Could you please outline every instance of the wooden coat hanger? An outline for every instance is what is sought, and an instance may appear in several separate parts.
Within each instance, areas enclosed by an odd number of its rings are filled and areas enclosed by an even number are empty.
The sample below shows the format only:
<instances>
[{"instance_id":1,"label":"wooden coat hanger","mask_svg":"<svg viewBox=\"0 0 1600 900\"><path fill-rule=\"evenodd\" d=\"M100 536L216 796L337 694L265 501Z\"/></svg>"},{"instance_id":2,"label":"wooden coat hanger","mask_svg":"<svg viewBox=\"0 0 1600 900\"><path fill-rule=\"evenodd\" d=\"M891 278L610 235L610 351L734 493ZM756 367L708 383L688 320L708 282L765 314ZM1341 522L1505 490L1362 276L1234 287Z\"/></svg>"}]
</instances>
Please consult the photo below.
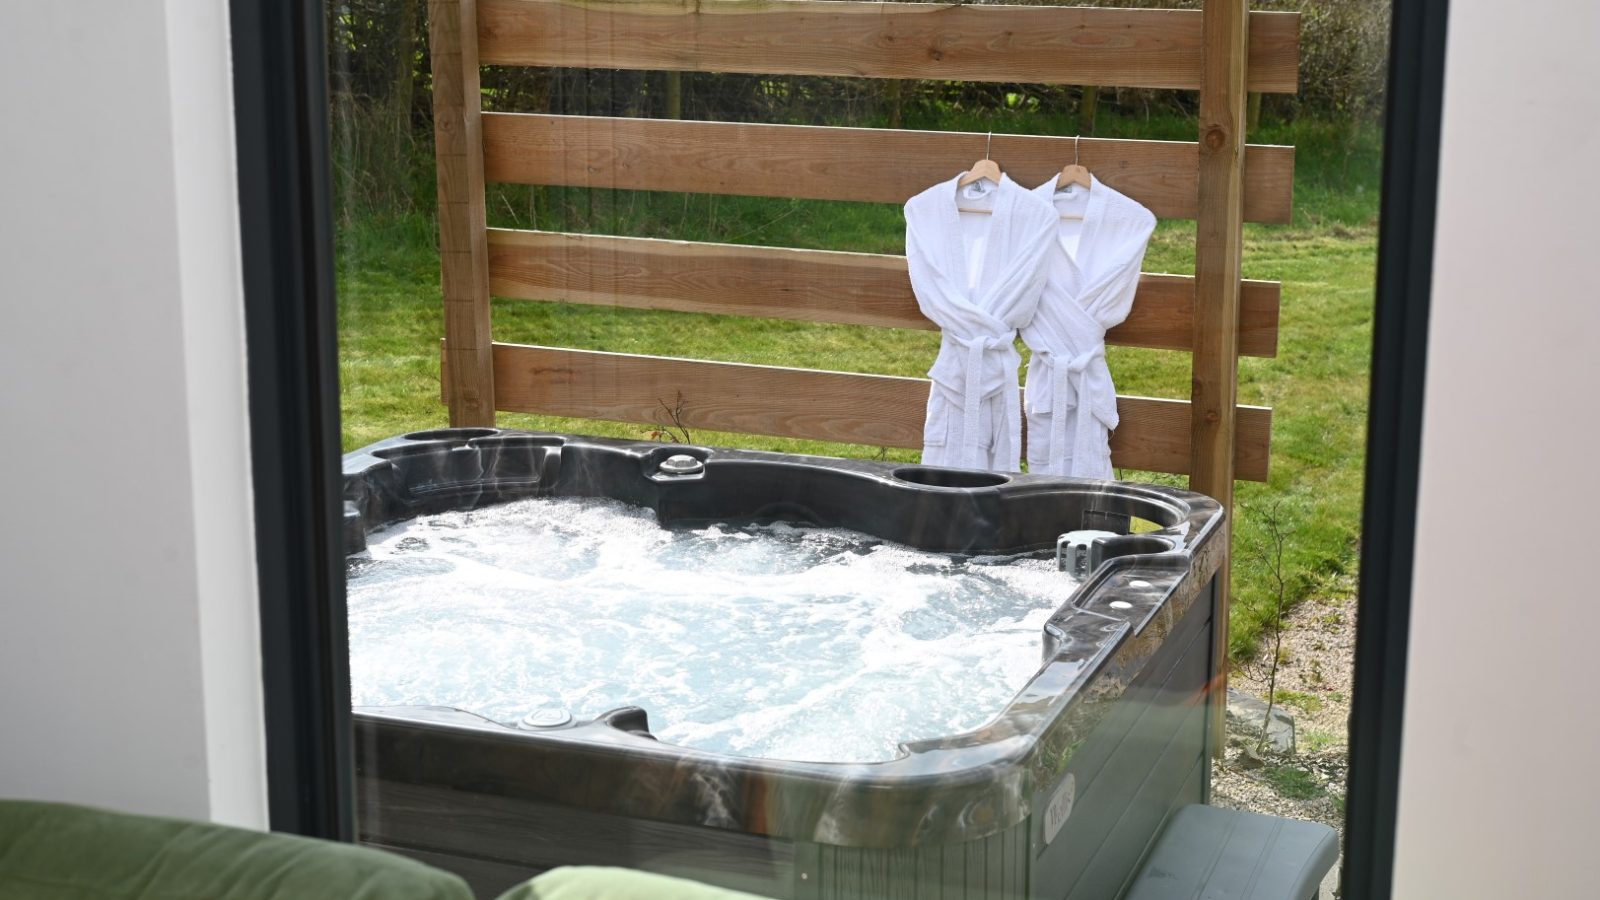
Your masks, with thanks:
<instances>
[{"instance_id":1,"label":"wooden coat hanger","mask_svg":"<svg viewBox=\"0 0 1600 900\"><path fill-rule=\"evenodd\" d=\"M1002 175L1001 171L997 163L987 157L976 162L972 168L962 176L958 183L958 187L964 187L986 178L998 185Z\"/></svg>"},{"instance_id":2,"label":"wooden coat hanger","mask_svg":"<svg viewBox=\"0 0 1600 900\"><path fill-rule=\"evenodd\" d=\"M1059 192L1075 185L1080 186L1088 190L1092 190L1092 177L1087 168L1079 164L1079 136L1074 136L1074 161L1064 167L1055 179L1055 191ZM1076 219L1081 220L1084 216L1077 214L1062 214L1061 219Z\"/></svg>"},{"instance_id":3,"label":"wooden coat hanger","mask_svg":"<svg viewBox=\"0 0 1600 900\"><path fill-rule=\"evenodd\" d=\"M989 156L992 145L992 130L988 135L984 157L975 163L957 182L957 189L963 188L987 178L998 187L1001 182L1002 174L1000 167ZM970 208L957 206L960 211L987 214L991 214L993 210L980 208Z\"/></svg>"}]
</instances>

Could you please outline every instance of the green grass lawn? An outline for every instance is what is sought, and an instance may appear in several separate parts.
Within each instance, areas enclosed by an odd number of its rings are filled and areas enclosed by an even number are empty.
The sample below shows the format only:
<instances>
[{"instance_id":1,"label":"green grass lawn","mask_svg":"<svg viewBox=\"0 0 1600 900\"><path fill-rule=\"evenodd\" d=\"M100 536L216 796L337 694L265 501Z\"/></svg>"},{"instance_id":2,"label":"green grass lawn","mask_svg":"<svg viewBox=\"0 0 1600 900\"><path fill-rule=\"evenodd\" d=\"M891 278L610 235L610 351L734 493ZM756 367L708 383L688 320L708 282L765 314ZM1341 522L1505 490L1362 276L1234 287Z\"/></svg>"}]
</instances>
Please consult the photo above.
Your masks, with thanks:
<instances>
[{"instance_id":1,"label":"green grass lawn","mask_svg":"<svg viewBox=\"0 0 1600 900\"><path fill-rule=\"evenodd\" d=\"M1231 641L1235 656L1248 652L1272 618L1275 595L1259 552L1267 543L1264 519L1272 508L1286 539L1283 568L1290 602L1315 594L1356 563L1373 297L1379 144L1376 132L1305 123L1264 128L1252 141L1297 145L1296 212L1291 226L1247 226L1244 275L1284 283L1279 357L1241 361L1239 402L1274 406L1271 482L1240 485ZM338 233L338 278L343 441L347 450L396 433L445 424L438 372L442 319L432 217L417 214L345 216ZM936 333L515 301L494 301L494 329L497 340L604 350L915 376L923 376L939 345ZM488 217L494 225L739 243L896 253L904 248L900 208L886 205L512 187L491 192ZM1186 398L1190 359L1185 353L1112 347L1109 360L1120 393ZM778 450L914 460L917 452L696 432L694 442ZM1193 268L1193 222L1163 221L1152 241L1145 271L1191 273ZM501 414L503 426L642 438L650 426ZM1192 139L1193 124L1177 118L1150 120L1103 119L1099 135ZM1070 132L1047 116L993 122L945 122L943 128ZM1182 485L1182 478L1124 471L1126 478Z\"/></svg>"}]
</instances>

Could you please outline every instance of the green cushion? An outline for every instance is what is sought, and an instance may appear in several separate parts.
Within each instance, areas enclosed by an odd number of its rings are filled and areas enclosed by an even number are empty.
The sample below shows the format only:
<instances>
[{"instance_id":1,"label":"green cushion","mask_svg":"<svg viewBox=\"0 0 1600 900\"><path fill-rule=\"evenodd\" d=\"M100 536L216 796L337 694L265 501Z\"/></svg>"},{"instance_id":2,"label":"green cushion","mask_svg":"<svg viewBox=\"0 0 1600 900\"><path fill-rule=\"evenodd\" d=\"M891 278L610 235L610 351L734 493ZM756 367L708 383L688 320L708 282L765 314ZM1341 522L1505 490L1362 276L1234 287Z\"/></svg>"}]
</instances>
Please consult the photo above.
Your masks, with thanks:
<instances>
[{"instance_id":1,"label":"green cushion","mask_svg":"<svg viewBox=\"0 0 1600 900\"><path fill-rule=\"evenodd\" d=\"M340 843L177 820L129 815L51 803L0 801L0 900L292 900L380 900L471 900L472 894L459 877L389 853Z\"/></svg>"},{"instance_id":2,"label":"green cushion","mask_svg":"<svg viewBox=\"0 0 1600 900\"><path fill-rule=\"evenodd\" d=\"M761 900L753 895L710 886L687 880L626 869L598 867L565 867L549 871L501 895L497 900Z\"/></svg>"}]
</instances>

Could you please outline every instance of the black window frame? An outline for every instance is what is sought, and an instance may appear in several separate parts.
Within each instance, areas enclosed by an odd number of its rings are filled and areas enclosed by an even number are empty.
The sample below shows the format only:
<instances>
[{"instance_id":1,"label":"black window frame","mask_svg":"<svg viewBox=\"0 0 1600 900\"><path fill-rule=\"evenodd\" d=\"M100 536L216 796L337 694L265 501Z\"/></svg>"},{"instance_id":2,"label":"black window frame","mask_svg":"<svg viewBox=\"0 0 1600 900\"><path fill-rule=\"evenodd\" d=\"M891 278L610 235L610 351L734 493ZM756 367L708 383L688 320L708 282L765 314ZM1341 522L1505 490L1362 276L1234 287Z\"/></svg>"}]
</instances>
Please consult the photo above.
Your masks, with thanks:
<instances>
[{"instance_id":1,"label":"black window frame","mask_svg":"<svg viewBox=\"0 0 1600 900\"><path fill-rule=\"evenodd\" d=\"M324 7L313 0L230 0L235 113L263 670L270 824L277 831L344 840L353 837L353 778L340 516L340 436ZM1343 881L1345 897L1388 898L1392 876L1435 210L1448 0L1395 0L1391 33L1369 425Z\"/></svg>"},{"instance_id":2,"label":"black window frame","mask_svg":"<svg viewBox=\"0 0 1600 900\"><path fill-rule=\"evenodd\" d=\"M238 191L261 638L269 824L276 831L341 840L353 838L351 728L343 558L340 536L340 435L327 82L323 0L230 0Z\"/></svg>"},{"instance_id":3,"label":"black window frame","mask_svg":"<svg viewBox=\"0 0 1600 900\"><path fill-rule=\"evenodd\" d=\"M1392 890L1421 438L1433 258L1448 11L1448 0L1394 0L1391 26L1365 482L1364 491L1341 896L1352 898L1389 898Z\"/></svg>"}]
</instances>

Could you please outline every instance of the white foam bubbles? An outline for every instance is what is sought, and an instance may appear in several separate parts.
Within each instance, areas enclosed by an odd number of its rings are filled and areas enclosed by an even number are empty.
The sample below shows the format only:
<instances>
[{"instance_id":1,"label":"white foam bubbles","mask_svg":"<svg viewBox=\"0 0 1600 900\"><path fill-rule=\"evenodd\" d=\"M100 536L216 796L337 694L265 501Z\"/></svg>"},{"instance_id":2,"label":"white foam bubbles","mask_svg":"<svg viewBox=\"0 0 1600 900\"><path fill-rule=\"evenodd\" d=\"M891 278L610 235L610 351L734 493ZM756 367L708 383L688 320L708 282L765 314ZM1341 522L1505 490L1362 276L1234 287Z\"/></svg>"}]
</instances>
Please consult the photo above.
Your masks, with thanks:
<instances>
[{"instance_id":1,"label":"white foam bubbles","mask_svg":"<svg viewBox=\"0 0 1600 900\"><path fill-rule=\"evenodd\" d=\"M852 532L782 524L663 530L651 512L604 499L536 499L468 512L423 517L370 535L369 551L349 561L349 610L353 701L358 706L446 704L509 723L542 706L560 706L581 720L627 704L647 709L653 733L663 741L738 755L812 761L872 761L893 758L899 742L948 735L979 726L997 714L1039 667L1043 624L1077 586L1047 559L965 558L917 551Z\"/></svg>"}]
</instances>

